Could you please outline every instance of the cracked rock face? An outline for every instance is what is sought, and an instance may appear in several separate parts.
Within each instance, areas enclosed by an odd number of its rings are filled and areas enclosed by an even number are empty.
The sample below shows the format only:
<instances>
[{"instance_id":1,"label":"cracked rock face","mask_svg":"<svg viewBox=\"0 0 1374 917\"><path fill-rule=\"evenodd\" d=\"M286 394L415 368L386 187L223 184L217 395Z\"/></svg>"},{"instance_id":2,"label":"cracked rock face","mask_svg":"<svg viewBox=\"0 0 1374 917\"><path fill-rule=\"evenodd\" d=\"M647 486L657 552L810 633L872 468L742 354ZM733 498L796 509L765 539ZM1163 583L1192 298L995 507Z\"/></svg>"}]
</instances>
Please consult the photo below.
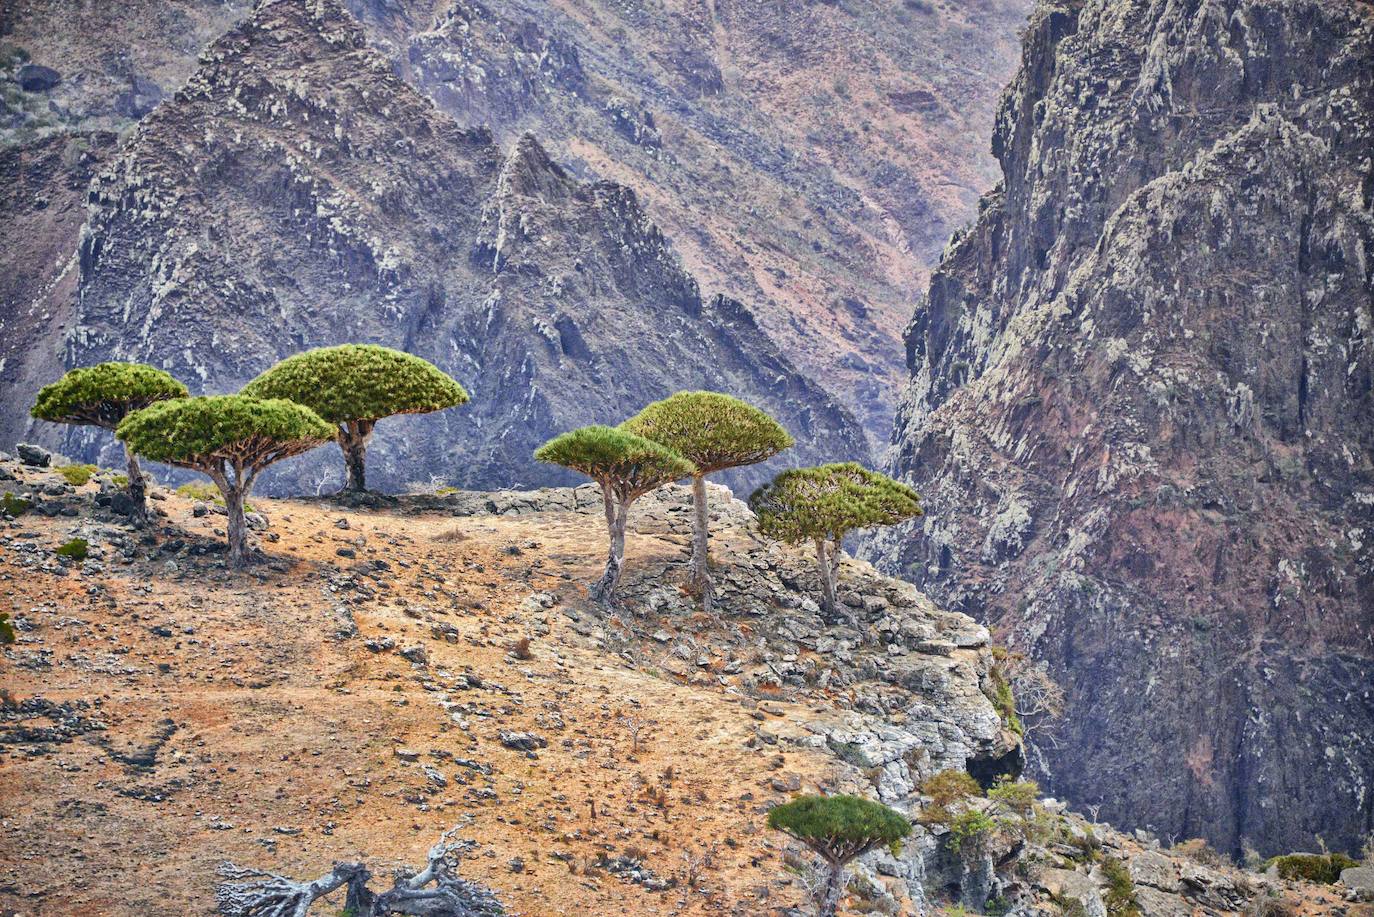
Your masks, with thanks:
<instances>
[{"instance_id":1,"label":"cracked rock face","mask_svg":"<svg viewBox=\"0 0 1374 917\"><path fill-rule=\"evenodd\" d=\"M433 475L463 486L522 486L566 480L562 471L533 463L531 451L550 435L587 422L617 422L649 401L685 387L732 391L773 413L802 443L787 462L865 455L863 435L851 416L780 354L740 302L703 296L628 188L613 183L580 183L551 161L535 138L524 135L504 153L486 130L461 128L396 76L387 60L366 44L361 26L334 1L274 0L209 47L186 87L147 119L94 181L80 248L78 304L66 356L71 366L112 358L145 360L167 368L198 392L232 391L283 356L311 346L366 340L407 350L435 362L474 392L471 405L437 415L383 420L369 452L370 481L390 490ZM273 485L300 489L339 479L339 457L323 451L283 467ZM66 449L93 455L95 440L73 439ZM757 467L733 480L747 485L769 473Z\"/></svg>"},{"instance_id":2,"label":"cracked rock face","mask_svg":"<svg viewBox=\"0 0 1374 917\"><path fill-rule=\"evenodd\" d=\"M1043 747L1046 789L1079 805L1100 804L1103 819L1179 837L1202 835L1232 853L1246 841L1265 852L1312 848L1318 835L1333 847L1355 848L1374 818L1374 461L1374 311L1371 282L1374 103L1374 13L1356 2L1090 2L1043 2L1032 16L1021 71L1004 97L993 141L1005 177L970 230L955 236L908 331L911 383L899 412L892 463L926 498L926 519L872 539L867 554L949 606L976 615L1013 643L1050 662L1070 695L1056 748Z\"/></svg>"}]
</instances>

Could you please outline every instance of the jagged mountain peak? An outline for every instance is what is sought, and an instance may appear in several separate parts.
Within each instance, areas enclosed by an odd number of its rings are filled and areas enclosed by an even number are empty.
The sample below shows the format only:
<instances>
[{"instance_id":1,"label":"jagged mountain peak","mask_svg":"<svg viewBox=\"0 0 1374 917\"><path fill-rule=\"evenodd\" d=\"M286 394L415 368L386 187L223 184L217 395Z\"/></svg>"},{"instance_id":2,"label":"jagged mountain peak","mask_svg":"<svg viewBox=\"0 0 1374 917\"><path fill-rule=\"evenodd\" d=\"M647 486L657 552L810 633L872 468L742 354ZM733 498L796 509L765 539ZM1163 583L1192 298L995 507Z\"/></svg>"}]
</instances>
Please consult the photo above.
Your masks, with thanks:
<instances>
[{"instance_id":1,"label":"jagged mountain peak","mask_svg":"<svg viewBox=\"0 0 1374 917\"><path fill-rule=\"evenodd\" d=\"M463 483L512 484L563 481L565 473L533 463L531 452L545 437L585 422L614 422L678 388L722 387L765 406L807 440L788 461L867 453L857 425L822 389L802 376L757 327L702 309L700 288L627 187L575 180L528 134L503 152L487 129L462 127L398 77L374 49L358 44L359 27L337 3L282 0L265 6L210 47L187 88L148 119L94 184L81 252L78 310L67 356L72 365L115 356L151 360L205 391L233 390L285 355L307 347L357 340L402 347L434 361L478 394L471 406L423 419L398 417L396 439L378 437L377 483L395 487L430 474ZM278 486L310 486L331 472L332 456L320 455L287 469ZM739 479L756 480L768 471L759 467Z\"/></svg>"}]
</instances>

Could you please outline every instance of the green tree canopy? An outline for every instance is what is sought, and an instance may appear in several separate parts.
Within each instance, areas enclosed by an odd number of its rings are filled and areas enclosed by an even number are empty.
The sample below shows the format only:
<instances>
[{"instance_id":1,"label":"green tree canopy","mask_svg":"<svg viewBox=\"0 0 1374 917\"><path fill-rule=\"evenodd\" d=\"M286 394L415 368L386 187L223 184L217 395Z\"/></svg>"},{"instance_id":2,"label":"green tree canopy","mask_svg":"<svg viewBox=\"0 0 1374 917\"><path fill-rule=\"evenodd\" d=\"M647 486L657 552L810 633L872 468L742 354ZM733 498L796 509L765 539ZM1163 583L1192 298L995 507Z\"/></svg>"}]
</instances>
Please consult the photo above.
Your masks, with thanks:
<instances>
[{"instance_id":1,"label":"green tree canopy","mask_svg":"<svg viewBox=\"0 0 1374 917\"><path fill-rule=\"evenodd\" d=\"M623 430L599 425L591 425L561 434L537 449L534 454L536 460L566 467L604 484L608 484L616 495L636 497L667 483L691 475L696 468L692 463L671 449L645 438Z\"/></svg>"},{"instance_id":2,"label":"green tree canopy","mask_svg":"<svg viewBox=\"0 0 1374 917\"><path fill-rule=\"evenodd\" d=\"M284 399L306 406L328 422L338 425L335 437L343 453L348 474L345 490L365 490L365 452L377 420L390 416L434 412L466 403L470 397L462 386L428 361L407 353L376 345L349 344L314 349L286 358L247 384L240 394L261 399Z\"/></svg>"},{"instance_id":3,"label":"green tree canopy","mask_svg":"<svg viewBox=\"0 0 1374 917\"><path fill-rule=\"evenodd\" d=\"M720 393L704 391L684 391L651 404L621 425L622 429L667 446L693 463L699 476L763 461L794 445L793 437L766 413L736 398Z\"/></svg>"},{"instance_id":4,"label":"green tree canopy","mask_svg":"<svg viewBox=\"0 0 1374 917\"><path fill-rule=\"evenodd\" d=\"M662 445L623 430L593 424L554 437L534 452L536 460L562 466L583 474L598 482L601 486L609 538L608 562L602 578L592 589L592 596L606 601L612 596L623 566L625 531L630 504L640 496L664 484L694 474L695 466L680 455Z\"/></svg>"},{"instance_id":5,"label":"green tree canopy","mask_svg":"<svg viewBox=\"0 0 1374 917\"><path fill-rule=\"evenodd\" d=\"M129 416L117 429L117 436L142 456L162 463L199 470L220 460L249 469L261 466L265 459L275 460L304 452L333 438L334 429L311 410L298 404L282 399L265 400L239 395L197 397L157 404Z\"/></svg>"},{"instance_id":6,"label":"green tree canopy","mask_svg":"<svg viewBox=\"0 0 1374 917\"><path fill-rule=\"evenodd\" d=\"M804 795L770 810L766 819L769 827L783 832L805 844L826 862L831 873L818 901L821 917L834 917L843 890L845 865L861 855L878 847L890 847L895 855L901 842L912 830L910 822L898 812L879 803L853 795Z\"/></svg>"},{"instance_id":7,"label":"green tree canopy","mask_svg":"<svg viewBox=\"0 0 1374 917\"><path fill-rule=\"evenodd\" d=\"M919 497L910 487L851 461L785 471L750 496L750 506L757 516L761 530L770 537L789 543L800 543L819 538L839 541L850 531L878 525L891 525L922 514Z\"/></svg>"},{"instance_id":8,"label":"green tree canopy","mask_svg":"<svg viewBox=\"0 0 1374 917\"><path fill-rule=\"evenodd\" d=\"M667 446L693 463L697 468L692 477L693 537L689 573L690 587L700 597L705 610L710 610L713 596L708 564L709 554L709 515L705 476L710 473L763 461L792 446L794 440L781 426L764 412L736 398L716 392L684 391L653 403L622 424L620 428Z\"/></svg>"},{"instance_id":9,"label":"green tree canopy","mask_svg":"<svg viewBox=\"0 0 1374 917\"><path fill-rule=\"evenodd\" d=\"M836 611L835 593L838 570L837 559L842 539L851 531L878 525L891 525L922 515L919 497L910 487L852 462L786 470L751 495L749 502L764 535L789 543L814 542L822 585L824 610L831 615Z\"/></svg>"},{"instance_id":10,"label":"green tree canopy","mask_svg":"<svg viewBox=\"0 0 1374 917\"><path fill-rule=\"evenodd\" d=\"M240 394L261 399L285 399L308 407L326 421L340 425L352 421L374 421L393 415L433 412L466 403L470 397L463 387L428 361L410 354L377 345L347 344L314 349L287 357L244 386Z\"/></svg>"},{"instance_id":11,"label":"green tree canopy","mask_svg":"<svg viewBox=\"0 0 1374 917\"><path fill-rule=\"evenodd\" d=\"M189 397L187 387L164 371L143 363L106 362L94 366L73 369L57 381L41 389L31 412L33 417L51 422L95 426L113 431L128 414L162 401ZM146 482L134 452L126 447L128 511L135 521L141 523L147 519Z\"/></svg>"},{"instance_id":12,"label":"green tree canopy","mask_svg":"<svg viewBox=\"0 0 1374 917\"><path fill-rule=\"evenodd\" d=\"M200 471L212 479L224 497L228 520L230 566L241 566L248 550L243 504L259 472L273 463L304 452L331 440L336 430L307 407L283 399L265 400L238 395L200 397L161 402L129 415L116 429L116 436L139 455L171 465Z\"/></svg>"},{"instance_id":13,"label":"green tree canopy","mask_svg":"<svg viewBox=\"0 0 1374 917\"><path fill-rule=\"evenodd\" d=\"M57 381L42 388L31 411L32 417L53 422L83 425L93 425L113 430L127 414L166 399L186 398L189 394L186 386L164 371L145 364L118 362L107 362L71 370Z\"/></svg>"}]
</instances>

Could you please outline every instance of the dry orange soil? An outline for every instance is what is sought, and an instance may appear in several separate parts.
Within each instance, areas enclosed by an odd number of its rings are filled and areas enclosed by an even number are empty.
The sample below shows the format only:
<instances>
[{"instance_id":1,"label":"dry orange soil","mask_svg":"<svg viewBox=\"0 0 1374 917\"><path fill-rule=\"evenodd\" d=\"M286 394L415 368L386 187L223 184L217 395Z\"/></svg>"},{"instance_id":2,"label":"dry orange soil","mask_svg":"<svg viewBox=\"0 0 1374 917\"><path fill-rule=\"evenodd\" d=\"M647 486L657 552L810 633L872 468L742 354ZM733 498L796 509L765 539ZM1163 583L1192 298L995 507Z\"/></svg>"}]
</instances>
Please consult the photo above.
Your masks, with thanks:
<instances>
[{"instance_id":1,"label":"dry orange soil","mask_svg":"<svg viewBox=\"0 0 1374 917\"><path fill-rule=\"evenodd\" d=\"M582 586L598 572L603 541L594 516L558 512L520 518L417 516L258 500L272 520L268 562L232 576L204 557L121 561L109 547L96 560L105 571L60 576L23 567L17 551L0 546L1 607L26 625L0 662L1 682L14 703L35 696L82 706L76 713L106 727L48 741L0 744L0 915L212 915L217 864L225 860L309 879L327 871L335 860L364 859L384 878L393 865L417 864L442 831L458 824L477 846L460 871L496 890L512 914L765 914L798 901L781 863L781 840L762 825L774 778L827 779L832 763L823 753L752 741L762 715L713 676L692 683L628 662L573 631L566 609L592 622ZM191 502L170 496L155 538L211 543L224 517L193 518ZM0 535L27 533L48 552L85 521L28 514ZM632 565L681 559L685 540L668 536L631 536ZM623 854L635 857L674 887L655 892L594 865ZM500 731L533 731L549 744L531 755L503 746ZM337 638L344 606L355 618L359 636ZM687 862L713 849L693 888ZM560 597L550 610L524 600L538 591ZM508 650L522 636L533 636L528 661ZM419 666L400 653L421 644L429 661ZM395 650L369 651L365 640L395 639ZM365 574L349 571L379 559L390 568ZM53 726L41 716L22 725Z\"/></svg>"}]
</instances>

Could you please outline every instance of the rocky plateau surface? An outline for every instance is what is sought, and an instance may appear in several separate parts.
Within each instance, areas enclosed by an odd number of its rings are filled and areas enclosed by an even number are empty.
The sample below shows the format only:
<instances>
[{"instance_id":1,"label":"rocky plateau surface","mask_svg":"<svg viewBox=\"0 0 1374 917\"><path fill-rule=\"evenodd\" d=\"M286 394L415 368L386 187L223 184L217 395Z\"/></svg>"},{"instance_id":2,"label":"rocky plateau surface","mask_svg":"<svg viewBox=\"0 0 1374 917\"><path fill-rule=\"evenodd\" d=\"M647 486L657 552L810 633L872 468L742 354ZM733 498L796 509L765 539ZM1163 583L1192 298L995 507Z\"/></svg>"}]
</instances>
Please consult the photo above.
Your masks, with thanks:
<instances>
[{"instance_id":1,"label":"rocky plateau surface","mask_svg":"<svg viewBox=\"0 0 1374 917\"><path fill-rule=\"evenodd\" d=\"M1103 914L1109 864L1125 864L1144 917L1248 912L1259 902L1283 903L1305 914L1360 914L1357 888L1328 890L1191 859L1143 833L1128 837L1043 799L1017 816L978 796L968 803L1005 823L1008 837L956 855L922 785L941 771L970 772L988 785L1021 769L1021 743L993 699L996 660L986 628L852 558L841 564L842 612L832 621L820 616L810 557L761 538L745 505L711 487L720 594L715 615L702 615L682 594L691 521L686 488L668 488L637 504L623 594L609 611L583 598L600 565L598 501L592 487L376 498L367 506L321 499L253 501L258 562L244 575L223 570L222 517L214 505L153 488L154 525L132 530L113 509L109 471L75 487L30 449L25 463L0 455L0 487L30 504L26 512L0 521L0 573L18 640L0 652L10 674L0 710L0 776L15 792L0 834L0 904L38 915L81 913L210 914L215 864L222 859L297 876L319 875L337 858L412 863L441 830L457 824L471 844L461 870L529 917L569 913L797 915L806 857L761 827L766 808L800 791L857 791L909 812L919 825L898 856L875 853L858 866L845 913L929 914L959 903L980 911L997 902L1018 915ZM63 556L54 549L74 537L86 539L86 557ZM64 864L76 855L84 868L75 882Z\"/></svg>"}]
</instances>

